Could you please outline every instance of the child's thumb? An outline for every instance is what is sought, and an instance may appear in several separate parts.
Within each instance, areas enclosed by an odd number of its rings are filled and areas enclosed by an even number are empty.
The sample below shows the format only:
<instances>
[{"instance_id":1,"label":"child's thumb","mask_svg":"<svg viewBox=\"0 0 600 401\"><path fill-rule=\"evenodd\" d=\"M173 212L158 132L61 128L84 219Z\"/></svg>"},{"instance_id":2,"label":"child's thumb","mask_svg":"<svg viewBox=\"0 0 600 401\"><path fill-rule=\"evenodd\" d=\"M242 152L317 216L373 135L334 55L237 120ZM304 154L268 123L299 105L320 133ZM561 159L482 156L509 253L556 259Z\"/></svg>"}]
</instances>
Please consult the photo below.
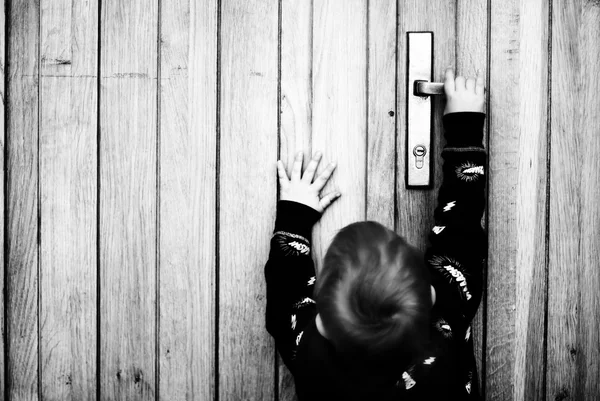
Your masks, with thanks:
<instances>
[{"instance_id":1,"label":"child's thumb","mask_svg":"<svg viewBox=\"0 0 600 401\"><path fill-rule=\"evenodd\" d=\"M322 209L325 210L334 201L341 196L341 193L337 192L332 192L322 197L319 202Z\"/></svg>"}]
</instances>

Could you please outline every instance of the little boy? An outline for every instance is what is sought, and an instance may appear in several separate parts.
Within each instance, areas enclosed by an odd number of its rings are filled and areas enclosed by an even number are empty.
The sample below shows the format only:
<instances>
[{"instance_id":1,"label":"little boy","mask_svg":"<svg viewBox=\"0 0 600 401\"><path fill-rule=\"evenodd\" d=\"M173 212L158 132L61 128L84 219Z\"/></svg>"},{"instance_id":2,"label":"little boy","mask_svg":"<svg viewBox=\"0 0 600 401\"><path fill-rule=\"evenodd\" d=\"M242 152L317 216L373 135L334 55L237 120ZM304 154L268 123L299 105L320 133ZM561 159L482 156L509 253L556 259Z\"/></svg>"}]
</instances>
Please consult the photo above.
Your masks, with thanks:
<instances>
[{"instance_id":1,"label":"little boy","mask_svg":"<svg viewBox=\"0 0 600 401\"><path fill-rule=\"evenodd\" d=\"M430 244L424 255L391 230L378 223L370 221L349 224L337 233L325 255L322 270L316 278L310 250L312 228L323 212L341 194L331 193L320 198L319 194L336 168L333 162L314 180L321 154L317 152L302 175L302 152L296 156L290 180L282 163L278 160L278 172L281 194L269 258L264 270L267 286L266 328L275 340L277 349L293 375L299 400L427 400L431 399L472 400L479 399L471 327L471 323L481 300L483 270L487 254L487 237L480 224L485 204L485 170L487 155L483 146L484 88L482 74L478 72L477 79L457 77L450 67L446 71L444 86L447 101L443 117L446 145L443 150L443 178L434 215L436 221L429 236Z\"/></svg>"}]
</instances>

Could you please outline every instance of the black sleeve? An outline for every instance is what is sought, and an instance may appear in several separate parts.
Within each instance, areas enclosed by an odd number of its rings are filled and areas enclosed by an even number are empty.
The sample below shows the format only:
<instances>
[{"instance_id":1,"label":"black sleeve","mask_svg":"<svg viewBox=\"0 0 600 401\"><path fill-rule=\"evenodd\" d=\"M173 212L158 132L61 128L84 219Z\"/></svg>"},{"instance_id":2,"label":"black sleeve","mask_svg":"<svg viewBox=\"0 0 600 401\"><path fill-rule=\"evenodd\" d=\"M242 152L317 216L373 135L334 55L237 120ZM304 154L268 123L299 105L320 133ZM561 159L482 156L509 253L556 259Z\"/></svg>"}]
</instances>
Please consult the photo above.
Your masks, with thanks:
<instances>
[{"instance_id":1,"label":"black sleeve","mask_svg":"<svg viewBox=\"0 0 600 401\"><path fill-rule=\"evenodd\" d=\"M266 329L275 340L277 350L290 371L294 372L294 361L299 343L306 327L316 316L316 307L313 297L313 290L316 279L314 265L310 252L312 227L321 216L319 212L305 205L291 201L278 201L277 215L274 233L271 239L269 258L264 268L267 290Z\"/></svg>"},{"instance_id":2,"label":"black sleeve","mask_svg":"<svg viewBox=\"0 0 600 401\"><path fill-rule=\"evenodd\" d=\"M480 303L483 284L483 270L487 256L487 236L482 226L482 218L486 202L485 198L487 153L482 144L484 113L461 112L448 114L443 117L446 145L442 151L443 165L443 179L438 195L438 202L434 213L435 224L429 236L430 244L426 252L425 257L432 275L432 282L437 294L436 304L445 314L467 326L473 318Z\"/></svg>"}]
</instances>

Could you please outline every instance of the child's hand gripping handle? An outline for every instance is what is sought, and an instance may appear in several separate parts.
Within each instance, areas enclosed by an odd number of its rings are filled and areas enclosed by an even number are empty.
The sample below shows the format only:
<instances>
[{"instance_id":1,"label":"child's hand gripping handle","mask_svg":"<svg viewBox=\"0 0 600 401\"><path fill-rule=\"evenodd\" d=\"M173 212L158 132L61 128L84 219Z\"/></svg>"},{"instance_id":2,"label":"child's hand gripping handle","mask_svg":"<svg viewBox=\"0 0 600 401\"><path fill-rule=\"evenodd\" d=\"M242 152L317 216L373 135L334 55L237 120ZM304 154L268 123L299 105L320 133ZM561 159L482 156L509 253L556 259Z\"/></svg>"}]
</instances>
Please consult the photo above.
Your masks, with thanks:
<instances>
[{"instance_id":1,"label":"child's hand gripping handle","mask_svg":"<svg viewBox=\"0 0 600 401\"><path fill-rule=\"evenodd\" d=\"M468 80L461 76L455 78L453 69L449 67L445 71L444 91L447 101L443 115L456 112L484 112L485 94L484 80L481 70L478 69L476 78L469 77Z\"/></svg>"}]
</instances>

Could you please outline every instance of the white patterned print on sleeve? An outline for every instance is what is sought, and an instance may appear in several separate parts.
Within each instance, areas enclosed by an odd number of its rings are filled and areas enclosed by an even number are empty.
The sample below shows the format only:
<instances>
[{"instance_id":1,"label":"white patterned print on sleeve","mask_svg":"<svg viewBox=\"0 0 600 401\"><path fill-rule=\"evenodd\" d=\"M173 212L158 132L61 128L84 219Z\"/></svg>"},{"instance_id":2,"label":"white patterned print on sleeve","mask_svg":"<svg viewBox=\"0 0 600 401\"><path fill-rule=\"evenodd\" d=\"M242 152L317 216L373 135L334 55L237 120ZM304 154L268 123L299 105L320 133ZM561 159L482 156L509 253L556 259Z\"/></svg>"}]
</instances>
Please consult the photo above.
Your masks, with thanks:
<instances>
[{"instance_id":1,"label":"white patterned print on sleeve","mask_svg":"<svg viewBox=\"0 0 600 401\"><path fill-rule=\"evenodd\" d=\"M431 365L431 364L436 361L434 360L437 358L433 357L428 357L430 358L425 359L423 363L423 364L427 365Z\"/></svg>"},{"instance_id":2,"label":"white patterned print on sleeve","mask_svg":"<svg viewBox=\"0 0 600 401\"><path fill-rule=\"evenodd\" d=\"M440 318L435 321L435 328L440 332L447 338L451 338L452 336L452 330L450 326L443 318Z\"/></svg>"},{"instance_id":3,"label":"white patterned print on sleeve","mask_svg":"<svg viewBox=\"0 0 600 401\"><path fill-rule=\"evenodd\" d=\"M405 371L404 373L403 371L402 377L404 381L405 387L407 390L415 386L416 385L416 381L411 377L409 373Z\"/></svg>"},{"instance_id":4,"label":"white patterned print on sleeve","mask_svg":"<svg viewBox=\"0 0 600 401\"><path fill-rule=\"evenodd\" d=\"M295 314L294 313L291 317L291 326L292 330L295 330L297 322L297 319Z\"/></svg>"},{"instance_id":5,"label":"white patterned print on sleeve","mask_svg":"<svg viewBox=\"0 0 600 401\"><path fill-rule=\"evenodd\" d=\"M291 256L308 255L310 252L309 241L305 237L295 234L284 231L278 231L273 234L273 237L277 242L282 252L287 256Z\"/></svg>"},{"instance_id":6,"label":"white patterned print on sleeve","mask_svg":"<svg viewBox=\"0 0 600 401\"><path fill-rule=\"evenodd\" d=\"M469 161L467 161L456 168L455 172L458 178L464 181L469 182L479 179L479 177L484 175L484 170L483 166L475 164Z\"/></svg>"},{"instance_id":7,"label":"white patterned print on sleeve","mask_svg":"<svg viewBox=\"0 0 600 401\"><path fill-rule=\"evenodd\" d=\"M317 277L313 276L308 280L307 285L307 286L311 286L315 284L316 278Z\"/></svg>"},{"instance_id":8,"label":"white patterned print on sleeve","mask_svg":"<svg viewBox=\"0 0 600 401\"><path fill-rule=\"evenodd\" d=\"M472 389L472 378L473 374L472 371L469 371L467 377L468 377L467 381L465 385L465 388L468 394L470 394Z\"/></svg>"},{"instance_id":9,"label":"white patterned print on sleeve","mask_svg":"<svg viewBox=\"0 0 600 401\"><path fill-rule=\"evenodd\" d=\"M296 346L298 346L301 339L303 335L303 331L299 333L296 339Z\"/></svg>"},{"instance_id":10,"label":"white patterned print on sleeve","mask_svg":"<svg viewBox=\"0 0 600 401\"><path fill-rule=\"evenodd\" d=\"M432 231L436 234L438 234L442 232L445 228L445 226L434 226L432 229Z\"/></svg>"},{"instance_id":11,"label":"white patterned print on sleeve","mask_svg":"<svg viewBox=\"0 0 600 401\"><path fill-rule=\"evenodd\" d=\"M436 255L432 257L427 261L451 283L454 281L458 286L460 290L460 294L467 300L469 300L473 297L468 288L464 270L459 262L454 259L447 256L438 256Z\"/></svg>"},{"instance_id":12,"label":"white patterned print on sleeve","mask_svg":"<svg viewBox=\"0 0 600 401\"><path fill-rule=\"evenodd\" d=\"M449 211L456 205L456 201L452 201L447 203L443 210L445 212Z\"/></svg>"},{"instance_id":13,"label":"white patterned print on sleeve","mask_svg":"<svg viewBox=\"0 0 600 401\"><path fill-rule=\"evenodd\" d=\"M288 245L294 248L300 253L305 255L309 253L309 248L308 246L297 241L291 241L293 242L289 242Z\"/></svg>"},{"instance_id":14,"label":"white patterned print on sleeve","mask_svg":"<svg viewBox=\"0 0 600 401\"><path fill-rule=\"evenodd\" d=\"M316 303L314 300L308 297L306 297L301 300L295 303L293 306L296 310L300 309L303 307Z\"/></svg>"}]
</instances>

